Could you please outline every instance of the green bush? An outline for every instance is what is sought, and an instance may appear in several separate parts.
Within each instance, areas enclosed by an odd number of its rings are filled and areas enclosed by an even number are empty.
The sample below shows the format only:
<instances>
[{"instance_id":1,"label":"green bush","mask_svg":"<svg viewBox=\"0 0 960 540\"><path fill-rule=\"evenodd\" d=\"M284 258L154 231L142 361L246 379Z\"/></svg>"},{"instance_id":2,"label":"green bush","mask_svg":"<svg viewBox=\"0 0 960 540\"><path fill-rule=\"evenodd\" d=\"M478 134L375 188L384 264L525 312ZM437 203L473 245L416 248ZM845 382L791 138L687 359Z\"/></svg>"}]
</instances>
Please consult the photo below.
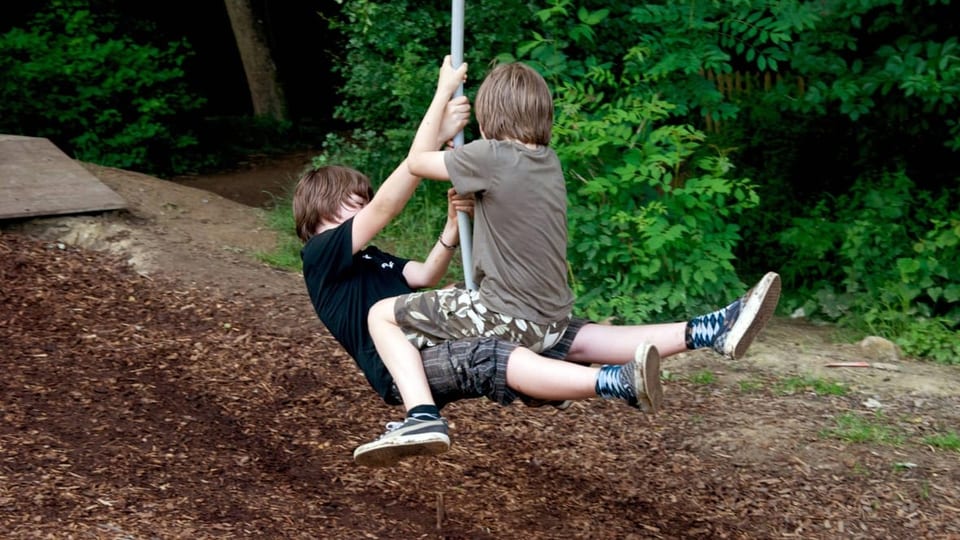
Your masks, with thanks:
<instances>
[{"instance_id":1,"label":"green bush","mask_svg":"<svg viewBox=\"0 0 960 540\"><path fill-rule=\"evenodd\" d=\"M564 165L568 186L570 243L568 258L580 312L595 318L614 317L627 323L671 320L723 304L744 287L733 264L733 250L740 239L737 217L758 203L751 181L732 175L733 165L725 151L706 145L707 135L677 115L677 104L664 98L650 75L650 57L642 46L620 46L622 57L599 56L615 53L601 34L620 23L606 24L611 10L572 9L571 2L559 0L537 14L543 26L532 40L521 43L517 50L548 77L554 86L557 114L554 146Z\"/></svg>"},{"instance_id":2,"label":"green bush","mask_svg":"<svg viewBox=\"0 0 960 540\"><path fill-rule=\"evenodd\" d=\"M155 173L181 170L186 166L182 152L195 146L197 141L180 119L201 106L202 101L187 91L182 63L191 52L187 42L171 42L162 47L137 41L126 35L106 16L95 16L88 0L51 0L43 11L37 13L27 28L15 28L0 36L0 131L49 138L77 159L104 165Z\"/></svg>"},{"instance_id":3,"label":"green bush","mask_svg":"<svg viewBox=\"0 0 960 540\"><path fill-rule=\"evenodd\" d=\"M848 194L824 202L812 209L809 215L794 217L794 224L781 233L780 240L788 249L807 254L781 269L784 276L809 295L804 299L792 294L792 308L802 308L807 315L839 322L860 330L893 338L911 355L930 358L947 363L960 363L960 214L955 190L935 198L919 189L904 173L883 175L879 180L860 180Z\"/></svg>"}]
</instances>

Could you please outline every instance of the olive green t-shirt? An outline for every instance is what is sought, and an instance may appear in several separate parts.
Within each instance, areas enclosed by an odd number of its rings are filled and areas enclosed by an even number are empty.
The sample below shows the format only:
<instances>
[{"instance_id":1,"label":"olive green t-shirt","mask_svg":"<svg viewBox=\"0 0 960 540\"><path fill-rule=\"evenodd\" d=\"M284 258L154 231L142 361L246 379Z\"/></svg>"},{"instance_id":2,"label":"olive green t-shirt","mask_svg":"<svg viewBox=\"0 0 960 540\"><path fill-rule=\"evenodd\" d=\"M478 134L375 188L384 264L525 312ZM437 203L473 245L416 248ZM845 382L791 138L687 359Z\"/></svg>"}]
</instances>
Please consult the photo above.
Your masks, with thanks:
<instances>
[{"instance_id":1,"label":"olive green t-shirt","mask_svg":"<svg viewBox=\"0 0 960 540\"><path fill-rule=\"evenodd\" d=\"M515 142L480 139L445 153L444 160L454 188L461 194L475 193L477 198L474 219L473 244L473 265L481 299L484 305L501 313L539 323L558 321L570 315L574 298L567 279L566 251L567 247L566 189L562 169L556 153L549 147L530 148Z\"/></svg>"}]
</instances>

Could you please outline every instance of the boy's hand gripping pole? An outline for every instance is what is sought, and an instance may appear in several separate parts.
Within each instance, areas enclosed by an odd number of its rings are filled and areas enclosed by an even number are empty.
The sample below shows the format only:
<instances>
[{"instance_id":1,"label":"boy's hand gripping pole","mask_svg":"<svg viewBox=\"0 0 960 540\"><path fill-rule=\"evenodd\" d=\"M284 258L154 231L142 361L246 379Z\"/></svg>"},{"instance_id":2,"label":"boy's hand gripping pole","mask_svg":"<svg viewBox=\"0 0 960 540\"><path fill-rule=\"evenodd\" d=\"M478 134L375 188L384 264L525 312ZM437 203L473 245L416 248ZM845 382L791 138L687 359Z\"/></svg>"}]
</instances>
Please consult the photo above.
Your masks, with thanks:
<instances>
[{"instance_id":1,"label":"boy's hand gripping pole","mask_svg":"<svg viewBox=\"0 0 960 540\"><path fill-rule=\"evenodd\" d=\"M466 288L472 290L476 289L473 276L472 253L472 236L470 219L468 214L462 211L457 213L464 277ZM463 62L464 14L464 0L453 0L452 5L451 59L453 68L459 67ZM454 137L454 148L460 148L464 142L464 135L462 131ZM463 95L463 85L461 84L455 93L455 97Z\"/></svg>"}]
</instances>

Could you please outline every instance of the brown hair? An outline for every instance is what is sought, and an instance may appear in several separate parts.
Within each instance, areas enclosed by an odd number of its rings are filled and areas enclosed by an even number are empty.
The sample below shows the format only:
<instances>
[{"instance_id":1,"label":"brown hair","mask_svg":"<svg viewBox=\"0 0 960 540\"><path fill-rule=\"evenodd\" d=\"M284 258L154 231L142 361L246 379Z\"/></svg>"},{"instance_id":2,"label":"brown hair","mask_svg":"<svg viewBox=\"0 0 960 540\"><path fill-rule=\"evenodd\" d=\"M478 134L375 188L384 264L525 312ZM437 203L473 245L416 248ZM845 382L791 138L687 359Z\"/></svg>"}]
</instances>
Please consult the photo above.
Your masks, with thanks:
<instances>
[{"instance_id":1,"label":"brown hair","mask_svg":"<svg viewBox=\"0 0 960 540\"><path fill-rule=\"evenodd\" d=\"M478 91L474 105L476 119L485 137L497 140L513 139L523 143L545 145L550 143L554 112L552 96L546 82L538 72L523 63L507 63L496 66L485 78Z\"/></svg>"},{"instance_id":2,"label":"brown hair","mask_svg":"<svg viewBox=\"0 0 960 540\"><path fill-rule=\"evenodd\" d=\"M297 235L305 243L315 234L318 227L325 222L335 222L340 211L341 204L354 194L369 202L373 196L373 190L367 177L354 169L341 166L324 166L306 171L298 181L292 201L293 213Z\"/></svg>"}]
</instances>

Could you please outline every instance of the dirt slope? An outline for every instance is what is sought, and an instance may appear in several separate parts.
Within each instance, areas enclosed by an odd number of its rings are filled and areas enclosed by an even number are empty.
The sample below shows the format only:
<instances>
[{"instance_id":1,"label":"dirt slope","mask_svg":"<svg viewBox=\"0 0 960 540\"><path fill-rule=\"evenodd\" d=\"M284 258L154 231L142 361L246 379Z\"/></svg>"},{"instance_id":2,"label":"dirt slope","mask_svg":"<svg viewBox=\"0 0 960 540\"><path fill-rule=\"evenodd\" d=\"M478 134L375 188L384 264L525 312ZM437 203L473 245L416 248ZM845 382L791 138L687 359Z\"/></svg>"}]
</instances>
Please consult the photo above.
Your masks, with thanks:
<instances>
[{"instance_id":1,"label":"dirt slope","mask_svg":"<svg viewBox=\"0 0 960 540\"><path fill-rule=\"evenodd\" d=\"M775 320L744 360L729 364L708 353L682 354L667 361L666 411L649 420L615 402L592 400L563 411L496 406L479 400L448 406L455 446L441 458L412 460L387 471L354 467L350 452L400 413L379 403L351 362L312 315L300 276L258 264L251 255L272 247L275 235L263 226L261 211L206 192L130 172L86 165L130 203L130 212L27 221L0 227L0 372L0 528L11 538L725 538L803 537L808 538L960 538L960 453L927 444L927 437L960 432L960 377L957 370L893 357L880 358L888 369L826 367L829 363L878 359L876 351L831 341L831 329L783 319ZM844 383L846 395L825 395L797 381ZM870 442L848 442L851 422L873 435Z\"/></svg>"}]
</instances>

